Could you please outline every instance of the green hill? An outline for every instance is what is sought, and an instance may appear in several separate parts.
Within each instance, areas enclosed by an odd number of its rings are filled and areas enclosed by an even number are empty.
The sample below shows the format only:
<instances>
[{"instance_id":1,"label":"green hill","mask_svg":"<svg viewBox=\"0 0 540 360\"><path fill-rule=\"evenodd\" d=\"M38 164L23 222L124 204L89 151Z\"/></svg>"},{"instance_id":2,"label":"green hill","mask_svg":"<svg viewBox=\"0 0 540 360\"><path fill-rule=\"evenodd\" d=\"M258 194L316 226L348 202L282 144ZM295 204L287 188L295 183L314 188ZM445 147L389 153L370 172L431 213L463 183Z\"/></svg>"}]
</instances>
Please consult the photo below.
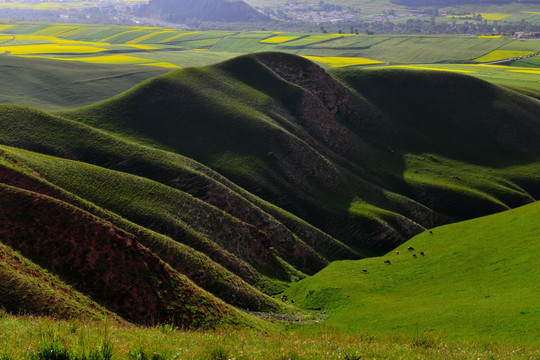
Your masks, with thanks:
<instances>
[{"instance_id":1,"label":"green hill","mask_svg":"<svg viewBox=\"0 0 540 360\"><path fill-rule=\"evenodd\" d=\"M173 322L182 327L212 327L224 323L241 323L248 320L228 305L257 311L286 312L290 307L271 298L298 281L325 268L332 261L381 255L428 228L506 210L532 202L539 197L540 143L540 102L468 76L448 73L393 70L344 70L328 72L306 59L282 53L258 53L208 67L188 68L158 76L99 104L54 114L15 105L0 105L0 184L3 190L1 242L50 272L106 309L137 323ZM86 264L82 257L104 260ZM128 284L138 284L136 292Z\"/></svg>"},{"instance_id":2,"label":"green hill","mask_svg":"<svg viewBox=\"0 0 540 360\"><path fill-rule=\"evenodd\" d=\"M445 222L479 216L531 202L540 192L532 173L537 169L540 155L538 117L540 112L538 102L469 77L455 74L415 73L397 70L387 71L356 70L333 72L333 77L309 61L287 54L263 53L238 58L209 68L191 68L171 73L146 82L122 95L96 105L64 113L62 115L122 136L188 156L214 169L249 191L293 213L359 251L369 253L386 251L425 229Z\"/></svg>"},{"instance_id":3,"label":"green hill","mask_svg":"<svg viewBox=\"0 0 540 360\"><path fill-rule=\"evenodd\" d=\"M131 65L89 64L78 62L48 60L31 58L0 56L0 81L5 84L10 84L10 91L5 91L0 94L0 103L13 103L30 105L45 110L54 110L78 107L91 104L108 98L126 90L144 80L165 73L167 69L152 67L144 67Z\"/></svg>"},{"instance_id":4,"label":"green hill","mask_svg":"<svg viewBox=\"0 0 540 360\"><path fill-rule=\"evenodd\" d=\"M301 307L329 311L329 316L326 325L348 331L364 331L385 335L408 334L429 341L439 338L456 340L465 339L469 342L484 341L508 343L537 344L540 331L540 309L538 301L540 295L538 257L540 250L540 230L537 225L540 214L540 201L520 208L489 216L436 228L419 235L397 248L398 254L391 252L381 257L354 261L335 262L316 275L292 286L287 292ZM414 247L414 252L407 252L408 247ZM391 264L385 264L383 260L390 260Z\"/></svg>"},{"instance_id":5,"label":"green hill","mask_svg":"<svg viewBox=\"0 0 540 360\"><path fill-rule=\"evenodd\" d=\"M106 316L115 320L115 315L97 304L64 283L56 276L46 271L22 256L6 245L0 243L0 259L2 266L0 266L0 303L4 309L12 313L21 313L50 316L54 316L58 318L79 318L102 319Z\"/></svg>"},{"instance_id":6,"label":"green hill","mask_svg":"<svg viewBox=\"0 0 540 360\"><path fill-rule=\"evenodd\" d=\"M76 289L89 295L99 303L130 321L144 324L167 323L197 327L213 327L222 322L238 322L242 318L235 311L202 290L164 263L147 249L140 245L133 236L94 216L79 208L48 196L8 185L1 184L0 216L3 224L2 242L59 276ZM29 305L19 304L24 312L45 313L38 308L46 306L47 286L41 291L28 291ZM60 310L71 305L60 297ZM8 305L16 299L17 297L5 299Z\"/></svg>"}]
</instances>

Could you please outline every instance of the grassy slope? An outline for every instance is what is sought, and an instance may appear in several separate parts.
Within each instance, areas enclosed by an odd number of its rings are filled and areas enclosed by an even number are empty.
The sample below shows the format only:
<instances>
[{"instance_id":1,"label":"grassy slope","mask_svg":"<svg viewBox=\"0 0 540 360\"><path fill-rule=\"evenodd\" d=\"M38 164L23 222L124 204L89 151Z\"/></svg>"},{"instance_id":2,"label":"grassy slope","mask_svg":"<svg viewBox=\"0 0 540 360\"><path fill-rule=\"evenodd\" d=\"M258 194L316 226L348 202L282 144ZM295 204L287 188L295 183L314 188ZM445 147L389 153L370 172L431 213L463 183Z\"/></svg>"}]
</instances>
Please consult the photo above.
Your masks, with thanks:
<instances>
[{"instance_id":1,"label":"grassy slope","mask_svg":"<svg viewBox=\"0 0 540 360\"><path fill-rule=\"evenodd\" d=\"M83 209L100 218L109 221L116 226L134 235L139 243L147 247L176 270L187 276L199 286L203 288L229 303L240 307L261 310L278 310L281 306L246 283L239 277L230 272L203 254L185 245L170 238L125 220L114 214L97 207L51 184L43 179L43 175L52 173L58 175L64 167L73 168L69 161L56 159L61 165L60 169L54 166L41 170L46 161L52 162L56 158L40 156L29 152L23 152L17 157L18 152L14 149L2 150L0 173L0 182L23 189L52 197ZM180 229L185 230L180 237L184 242L198 243L208 241L201 235L190 229ZM39 165L32 169L22 163L23 158L27 164L30 159ZM252 281L258 280L254 269L246 277ZM221 254L219 246L213 246L213 253ZM71 183L71 187L77 189L77 185L82 186L80 182ZM100 175L99 168L89 175ZM80 169L86 166L82 163L77 163ZM109 194L109 199L119 199L113 196ZM118 175L110 178L118 180ZM118 194L122 198L127 194ZM98 195L99 190L93 189ZM37 161L44 158L43 162ZM242 263L237 259L236 263ZM39 170L41 174L34 170Z\"/></svg>"},{"instance_id":2,"label":"grassy slope","mask_svg":"<svg viewBox=\"0 0 540 360\"><path fill-rule=\"evenodd\" d=\"M532 201L539 193L532 174L538 167L538 103L466 76L428 72L411 74L405 71L373 71L351 70L333 73L356 91L349 90L309 62L292 56L267 53L243 57L208 68L186 69L152 80L106 102L63 114L70 117L144 143L151 143L191 157L217 170L249 190L299 215L342 240L359 248L386 248L421 230L418 224L428 227L449 219L462 219L502 210ZM431 168L430 172L405 179L408 169L407 154L421 155L427 152L448 160L446 164L429 160L421 166ZM529 168L529 180L498 169L520 164ZM357 242L367 236L384 240L385 244ZM479 169L485 175L465 174L467 164ZM456 199L469 204L465 212ZM454 203L440 200L453 197ZM302 71L309 76L297 76Z\"/></svg>"},{"instance_id":3,"label":"grassy slope","mask_svg":"<svg viewBox=\"0 0 540 360\"><path fill-rule=\"evenodd\" d=\"M355 256L352 251L312 226L270 204L258 199L202 165L178 155L130 143L73 122L57 118L40 112L13 106L3 106L1 118L3 125L1 133L2 143L48 154L80 160L149 178L161 183L145 182L143 178L136 181L149 188L158 188L170 194L179 193L174 188L187 192L225 211L245 223L252 225L268 234L270 241L264 246L271 246L286 259L292 255L287 251L292 247L297 249L292 253L294 263L312 272L316 271L327 263L318 256L331 258L351 258ZM265 283L257 272L239 263L211 245L206 252L213 260L221 263L250 282L274 294L282 285L276 289L272 282ZM157 225L177 222L173 232L176 239L182 242L195 240L210 245L204 237L193 236L189 226L200 227L194 215L187 212L180 217L189 223L184 225L176 220L178 211L165 204L165 208L174 216L156 220ZM87 191L96 202L99 198L107 200L105 206L114 206L137 220L145 219L145 211L135 210L147 201L155 203L160 200L139 191L138 196L148 198L132 204L130 208L122 209L118 204L125 203L125 198L120 193L116 198L107 192L93 194ZM76 194L99 183L94 182L84 185L84 180L70 184ZM319 254L315 254L301 240L305 238ZM210 209L208 205L192 199L192 203L198 203ZM233 228L224 227L220 233L225 233ZM128 175L118 174L115 178L120 179ZM171 231L162 225L160 231ZM286 273L296 274L292 268ZM211 238L221 237L216 232ZM133 193L136 189L125 188ZM231 218L224 214L223 219ZM183 195L188 201L190 196ZM61 173L62 165L57 170ZM220 212L214 208L212 212Z\"/></svg>"},{"instance_id":4,"label":"grassy slope","mask_svg":"<svg viewBox=\"0 0 540 360\"><path fill-rule=\"evenodd\" d=\"M137 243L133 236L78 208L50 197L3 184L0 188L1 195L0 208L3 227L2 242L13 247L48 270L56 273L81 292L89 294L98 302L114 312L131 321L144 324L169 323L184 327L214 327L221 323L236 323L244 321L239 313L196 286L188 279L175 271L148 250Z\"/></svg>"},{"instance_id":5,"label":"grassy slope","mask_svg":"<svg viewBox=\"0 0 540 360\"><path fill-rule=\"evenodd\" d=\"M103 319L104 317L115 318L115 316L88 298L64 283L59 278L33 263L6 245L0 243L0 303L2 308L12 313L18 313L38 315L53 316L60 318L70 318Z\"/></svg>"},{"instance_id":6,"label":"grassy slope","mask_svg":"<svg viewBox=\"0 0 540 360\"><path fill-rule=\"evenodd\" d=\"M325 325L348 331L365 331L378 334L407 334L455 340L504 342L509 343L538 344L540 329L540 309L538 301L540 295L538 258L540 251L540 231L537 224L540 213L540 201L527 206L490 216L433 229L433 234L423 232L398 248L399 256L392 252L382 257L355 261L345 261L335 262L316 275L293 286L286 293L303 307L329 310L329 317ZM419 258L413 258L407 250L410 245ZM388 258L392 264L388 265L382 262Z\"/></svg>"},{"instance_id":7,"label":"grassy slope","mask_svg":"<svg viewBox=\"0 0 540 360\"><path fill-rule=\"evenodd\" d=\"M0 81L5 84L10 84L10 91L1 92L0 103L12 103L23 104L40 108L44 110L54 110L78 107L96 102L113 96L131 87L148 78L165 73L165 69L138 66L89 64L77 62L62 62L51 60L18 58L20 57L0 56Z\"/></svg>"}]
</instances>

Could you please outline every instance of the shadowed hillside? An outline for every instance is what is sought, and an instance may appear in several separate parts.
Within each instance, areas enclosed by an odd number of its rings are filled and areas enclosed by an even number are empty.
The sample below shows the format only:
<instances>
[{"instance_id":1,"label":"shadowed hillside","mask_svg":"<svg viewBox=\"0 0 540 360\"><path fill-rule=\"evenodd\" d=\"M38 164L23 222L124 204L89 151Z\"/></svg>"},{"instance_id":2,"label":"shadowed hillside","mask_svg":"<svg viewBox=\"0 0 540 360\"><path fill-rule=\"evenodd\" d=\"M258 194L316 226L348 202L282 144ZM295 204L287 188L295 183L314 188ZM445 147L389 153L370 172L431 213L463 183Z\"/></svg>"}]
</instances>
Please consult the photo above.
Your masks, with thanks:
<instances>
[{"instance_id":1,"label":"shadowed hillside","mask_svg":"<svg viewBox=\"0 0 540 360\"><path fill-rule=\"evenodd\" d=\"M335 72L335 78L308 60L285 54L264 53L239 58L208 68L193 68L171 73L146 82L118 97L94 106L62 114L67 117L188 156L223 174L247 190L297 215L358 250L372 252L388 250L425 228L446 222L483 215L529 202L539 195L539 187L525 174L514 174L502 168L518 165L537 167L540 153L539 103L468 76L445 74L355 70Z\"/></svg>"},{"instance_id":2,"label":"shadowed hillside","mask_svg":"<svg viewBox=\"0 0 540 360\"><path fill-rule=\"evenodd\" d=\"M242 317L223 302L245 309L282 312L290 307L271 298L296 282L325 268L332 261L384 254L427 228L493 213L530 203L540 196L540 102L470 77L448 73L350 69L328 72L306 59L281 53L258 53L204 68L187 68L156 77L99 104L55 114L13 105L0 105L0 180L4 196L0 242L56 275L65 283L125 319L141 323L169 322L196 327L216 326L224 313L226 322L242 322ZM86 249L95 249L94 263L83 264ZM127 284L138 284L135 291Z\"/></svg>"}]
</instances>

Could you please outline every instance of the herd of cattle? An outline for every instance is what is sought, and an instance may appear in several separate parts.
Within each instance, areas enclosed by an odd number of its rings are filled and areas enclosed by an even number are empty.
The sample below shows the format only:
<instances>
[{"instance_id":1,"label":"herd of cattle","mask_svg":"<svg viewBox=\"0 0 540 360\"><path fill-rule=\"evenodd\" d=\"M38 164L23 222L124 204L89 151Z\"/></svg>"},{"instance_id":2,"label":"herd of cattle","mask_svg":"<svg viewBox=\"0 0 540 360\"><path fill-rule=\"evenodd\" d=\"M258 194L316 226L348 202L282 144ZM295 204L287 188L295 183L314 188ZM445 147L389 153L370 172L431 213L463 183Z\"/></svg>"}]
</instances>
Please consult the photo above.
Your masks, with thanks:
<instances>
[{"instance_id":1,"label":"herd of cattle","mask_svg":"<svg viewBox=\"0 0 540 360\"><path fill-rule=\"evenodd\" d=\"M410 246L407 248L408 252L412 252L416 250L412 247ZM390 265L391 265L391 261L387 259L385 259L384 262L385 264ZM412 256L413 258L417 258L418 257L416 253L413 253ZM419 254L422 256L425 256L425 254L422 250ZM368 273L368 271L367 269L363 269L362 272L364 273ZM398 255L401 253L399 251L395 251L395 254ZM431 231L428 232L432 235L433 235L433 232Z\"/></svg>"}]
</instances>

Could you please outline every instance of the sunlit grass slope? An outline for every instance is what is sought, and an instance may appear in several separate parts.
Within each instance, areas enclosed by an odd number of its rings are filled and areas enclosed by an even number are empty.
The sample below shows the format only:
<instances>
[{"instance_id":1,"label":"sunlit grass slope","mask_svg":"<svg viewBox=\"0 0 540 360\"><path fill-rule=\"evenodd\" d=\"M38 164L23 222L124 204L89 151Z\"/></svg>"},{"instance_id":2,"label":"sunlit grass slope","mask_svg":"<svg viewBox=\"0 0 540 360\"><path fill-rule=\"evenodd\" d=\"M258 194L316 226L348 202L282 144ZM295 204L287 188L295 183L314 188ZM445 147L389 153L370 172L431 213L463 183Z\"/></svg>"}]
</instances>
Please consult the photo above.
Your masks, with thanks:
<instances>
[{"instance_id":1,"label":"sunlit grass slope","mask_svg":"<svg viewBox=\"0 0 540 360\"><path fill-rule=\"evenodd\" d=\"M330 311L326 326L346 331L364 331L383 335L408 334L429 340L444 339L509 343L538 344L540 329L540 294L538 258L540 254L540 230L538 226L540 203L536 203L490 216L433 229L431 233L426 231L396 249L399 255L393 251L382 257L355 261L336 261L318 274L295 285L286 294L303 307ZM413 247L414 251L408 252L407 247ZM385 264L383 260L389 260L392 264Z\"/></svg>"},{"instance_id":2,"label":"sunlit grass slope","mask_svg":"<svg viewBox=\"0 0 540 360\"><path fill-rule=\"evenodd\" d=\"M0 103L12 103L23 104L40 108L46 110L72 108L89 104L111 97L131 87L148 78L162 74L168 70L158 68L96 64L88 65L79 63L59 62L52 60L21 58L2 56L0 60L0 81L4 84L9 84L9 91L3 91L0 95Z\"/></svg>"}]
</instances>

